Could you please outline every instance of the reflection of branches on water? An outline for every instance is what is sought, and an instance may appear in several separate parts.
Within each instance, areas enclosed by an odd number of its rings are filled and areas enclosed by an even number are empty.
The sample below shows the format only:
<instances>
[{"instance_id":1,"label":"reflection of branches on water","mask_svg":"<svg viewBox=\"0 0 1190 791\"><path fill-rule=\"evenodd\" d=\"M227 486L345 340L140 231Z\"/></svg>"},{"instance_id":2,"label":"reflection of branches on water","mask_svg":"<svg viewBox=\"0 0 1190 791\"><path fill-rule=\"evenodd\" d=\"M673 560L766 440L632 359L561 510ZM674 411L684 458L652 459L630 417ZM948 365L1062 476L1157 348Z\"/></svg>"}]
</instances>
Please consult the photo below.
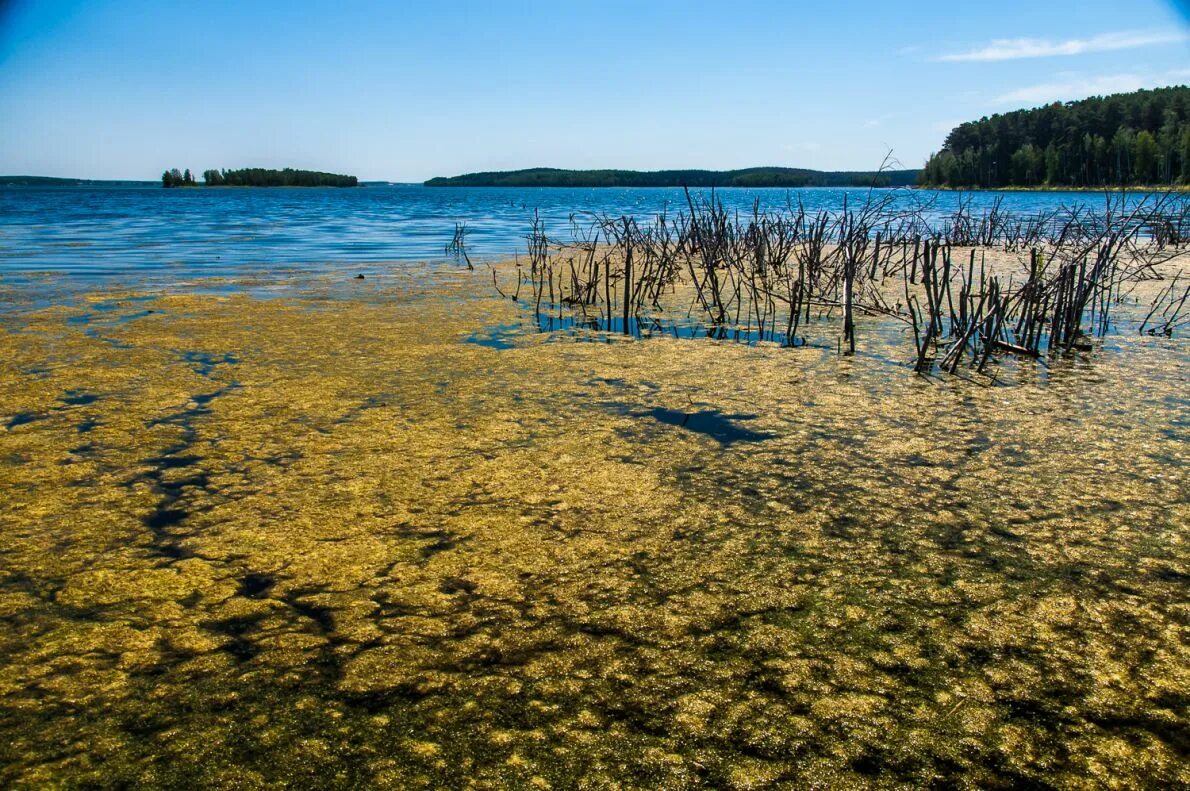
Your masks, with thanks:
<instances>
[{"instance_id":1,"label":"reflection of branches on water","mask_svg":"<svg viewBox=\"0 0 1190 791\"><path fill-rule=\"evenodd\" d=\"M456 223L452 241L446 245L445 250L446 255L464 260L469 270L475 269L466 250L466 240L467 228L466 223Z\"/></svg>"},{"instance_id":2,"label":"reflection of branches on water","mask_svg":"<svg viewBox=\"0 0 1190 791\"><path fill-rule=\"evenodd\" d=\"M1022 217L1005 211L999 198L979 214L965 197L949 215L939 211L934 197L904 208L894 203L894 193L870 189L861 203L845 195L842 209L808 211L800 197L788 199L783 211L762 210L757 200L748 213L729 212L715 194L697 198L686 190L684 209L649 218L571 215L571 239L563 244L547 237L544 222L535 213L527 240L527 269L518 260L516 292L510 295L492 278L501 294L518 300L522 278L531 286L534 314L569 319L570 325L628 333L662 325L667 306L678 294L689 297L685 319L705 326L707 337L760 339L792 346L804 345L803 329L812 322L838 318L840 351L855 353L857 315L881 315L904 323L915 339L915 370L957 372L961 365L981 372L993 358L1004 353L1038 358L1044 352L1089 348L1089 338L1106 334L1113 327L1112 310L1142 281L1163 279L1161 268L1190 244L1190 203L1182 196L1107 194L1098 209L1083 204ZM1156 317L1153 334L1170 334L1187 323L1180 317L1190 294L1171 285L1159 295L1145 324ZM985 262L988 249L1019 254L1020 272L996 271Z\"/></svg>"},{"instance_id":3,"label":"reflection of branches on water","mask_svg":"<svg viewBox=\"0 0 1190 791\"><path fill-rule=\"evenodd\" d=\"M1142 334L1171 336L1175 330L1190 323L1190 318L1182 318L1182 312L1190 295L1190 284L1180 290L1180 297L1178 288L1181 271L1172 280L1157 296L1153 301L1150 310L1138 330ZM1154 318L1162 323L1148 326Z\"/></svg>"}]
</instances>

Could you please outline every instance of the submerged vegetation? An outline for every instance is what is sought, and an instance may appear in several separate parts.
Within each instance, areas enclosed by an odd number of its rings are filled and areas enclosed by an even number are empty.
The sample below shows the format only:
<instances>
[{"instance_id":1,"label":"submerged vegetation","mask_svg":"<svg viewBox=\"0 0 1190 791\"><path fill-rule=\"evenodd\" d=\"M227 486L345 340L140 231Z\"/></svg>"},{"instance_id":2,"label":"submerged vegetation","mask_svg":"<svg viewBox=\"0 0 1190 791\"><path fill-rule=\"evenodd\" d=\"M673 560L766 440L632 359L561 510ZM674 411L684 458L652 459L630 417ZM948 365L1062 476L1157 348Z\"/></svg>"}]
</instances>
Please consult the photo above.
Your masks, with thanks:
<instances>
[{"instance_id":1,"label":"submerged vegetation","mask_svg":"<svg viewBox=\"0 0 1190 791\"><path fill-rule=\"evenodd\" d=\"M995 115L957 126L947 137L943 149L931 157L920 176L925 186L998 188L1003 187L1092 187L1140 184L1151 186L1190 185L1190 87L1181 86L1100 97Z\"/></svg>"},{"instance_id":2,"label":"submerged vegetation","mask_svg":"<svg viewBox=\"0 0 1190 791\"><path fill-rule=\"evenodd\" d=\"M233 170L219 170L213 169L204 171L202 184L194 179L189 169L182 172L175 168L162 174L163 187L212 186L284 187L358 187L358 178L352 176L287 168L280 170L275 169L249 168Z\"/></svg>"},{"instance_id":3,"label":"submerged vegetation","mask_svg":"<svg viewBox=\"0 0 1190 791\"><path fill-rule=\"evenodd\" d=\"M1184 787L1190 656L1182 636L1186 578L1186 339L1129 331L1113 338L1119 353L1077 350L1020 367L1008 388L898 375L916 352L904 321L857 311L855 356L811 343L793 349L659 337L636 343L616 333L538 333L529 304L496 297L487 278L447 267L427 280L375 265L362 282L337 276L252 298L253 282L172 293L100 293L48 307L8 287L0 331L0 782L6 786L495 788L1022 787ZM1167 281L1144 280L1113 321L1138 321ZM509 328L506 349L462 341L496 326ZM656 264L633 243L632 268ZM723 217L703 209L698 234ZM496 266L505 284L515 278L513 262Z\"/></svg>"},{"instance_id":4,"label":"submerged vegetation","mask_svg":"<svg viewBox=\"0 0 1190 791\"><path fill-rule=\"evenodd\" d=\"M913 185L917 179L918 170L884 170L868 172L832 172L780 167L759 167L728 171L694 170L635 171L627 170L571 170L540 168L513 171L473 173L452 177L436 177L425 182L426 186L437 187L466 186L505 187L747 187L753 188L772 187L794 188L838 186L881 187Z\"/></svg>"},{"instance_id":5,"label":"submerged vegetation","mask_svg":"<svg viewBox=\"0 0 1190 791\"><path fill-rule=\"evenodd\" d=\"M1171 196L1107 196L1102 210L1079 206L1022 218L1002 211L998 201L978 217L962 202L954 215L938 215L928 203L913 210L896 208L890 197L870 193L863 205L809 213L800 202L783 211L761 211L758 202L749 216L730 215L714 198L697 202L687 193L687 211L641 223L631 217L599 218L575 227L575 242L552 244L538 220L528 238L528 268L517 267L515 286L495 284L502 295L529 301L539 324L569 323L579 327L630 334L666 334L805 345L807 331L829 335L834 326L836 349L853 355L857 349L856 316L881 316L902 324L913 339L912 367L920 373L968 369L981 374L1003 354L1037 358L1043 353L1085 348L1114 327L1113 308L1132 298L1139 282L1166 278L1165 264L1181 254L1190 240L1190 201ZM1190 323L1178 276L1155 300L1149 315L1161 316L1150 331L1168 335Z\"/></svg>"}]
</instances>

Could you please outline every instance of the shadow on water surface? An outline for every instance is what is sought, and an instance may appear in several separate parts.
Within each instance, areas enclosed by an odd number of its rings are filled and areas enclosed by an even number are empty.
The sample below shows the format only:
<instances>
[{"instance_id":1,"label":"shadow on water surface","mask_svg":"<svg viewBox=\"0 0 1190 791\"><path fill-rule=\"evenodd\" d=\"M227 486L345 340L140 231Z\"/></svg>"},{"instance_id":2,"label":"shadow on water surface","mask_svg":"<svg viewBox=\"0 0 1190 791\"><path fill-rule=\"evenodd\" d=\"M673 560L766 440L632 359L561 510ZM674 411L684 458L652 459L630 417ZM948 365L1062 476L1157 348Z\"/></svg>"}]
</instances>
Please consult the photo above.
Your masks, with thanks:
<instances>
[{"instance_id":1,"label":"shadow on water surface","mask_svg":"<svg viewBox=\"0 0 1190 791\"><path fill-rule=\"evenodd\" d=\"M79 406L92 404L99 399L98 395L79 390L70 390L64 395L60 399L63 403L70 406Z\"/></svg>"},{"instance_id":2,"label":"shadow on water surface","mask_svg":"<svg viewBox=\"0 0 1190 791\"><path fill-rule=\"evenodd\" d=\"M193 350L180 353L183 360L194 368L195 372L201 376L210 377L218 365L236 365L239 361L238 357L232 353L218 354L211 352Z\"/></svg>"},{"instance_id":3,"label":"shadow on water surface","mask_svg":"<svg viewBox=\"0 0 1190 791\"><path fill-rule=\"evenodd\" d=\"M187 502L187 494L192 491L207 491L210 486L210 475L200 467L185 477L174 477L170 471L199 466L204 458L190 452L198 441L198 430L194 421L211 414L210 402L237 389L239 385L234 382L210 393L192 395L190 400L196 405L148 422L148 426L167 425L175 427L180 433L178 440L158 455L144 460L151 468L136 479L151 483L159 498L152 511L141 519L152 535L152 547L162 555L173 560L188 557L191 553L180 543L186 536L170 533L169 529L178 526L191 515L192 509Z\"/></svg>"},{"instance_id":4,"label":"shadow on water surface","mask_svg":"<svg viewBox=\"0 0 1190 791\"><path fill-rule=\"evenodd\" d=\"M44 413L29 411L18 412L11 417L3 424L5 429L10 430L39 420L43 420L51 417L55 414L75 407L92 405L100 399L99 395L75 389L69 389L58 399L63 406L53 407ZM100 424L93 418L86 418L78 424L79 433L84 433L93 429Z\"/></svg>"},{"instance_id":5,"label":"shadow on water surface","mask_svg":"<svg viewBox=\"0 0 1190 791\"><path fill-rule=\"evenodd\" d=\"M256 573L249 573L241 579L238 593L243 596L253 599L262 599L266 598L269 592L276 585L276 580L272 577L268 575Z\"/></svg>"},{"instance_id":6,"label":"shadow on water surface","mask_svg":"<svg viewBox=\"0 0 1190 791\"><path fill-rule=\"evenodd\" d=\"M757 415L741 414L727 414L718 410L708 409L689 412L661 407L639 410L620 402L608 402L602 405L611 411L631 417L651 419L663 424L676 427L713 438L725 449L736 443L759 442L776 438L777 434L754 430L738 425L736 421L746 421L755 419Z\"/></svg>"},{"instance_id":7,"label":"shadow on water surface","mask_svg":"<svg viewBox=\"0 0 1190 791\"><path fill-rule=\"evenodd\" d=\"M757 442L775 438L777 434L756 431L737 425L732 421L753 419L757 416L738 414L727 415L715 410L703 410L691 413L658 407L638 415L642 417L651 417L659 422L709 436L718 441L722 446L727 447L738 442Z\"/></svg>"}]
</instances>

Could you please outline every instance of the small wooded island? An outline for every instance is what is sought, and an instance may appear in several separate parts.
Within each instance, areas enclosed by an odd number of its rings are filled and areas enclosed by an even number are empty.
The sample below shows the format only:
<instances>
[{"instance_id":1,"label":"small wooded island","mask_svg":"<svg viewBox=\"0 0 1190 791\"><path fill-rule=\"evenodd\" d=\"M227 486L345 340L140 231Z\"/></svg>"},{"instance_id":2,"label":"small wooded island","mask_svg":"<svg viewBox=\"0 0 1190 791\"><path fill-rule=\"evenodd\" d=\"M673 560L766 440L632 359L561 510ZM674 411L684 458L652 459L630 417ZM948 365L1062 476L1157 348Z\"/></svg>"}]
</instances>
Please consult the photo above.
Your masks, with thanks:
<instances>
[{"instance_id":1,"label":"small wooded island","mask_svg":"<svg viewBox=\"0 0 1190 791\"><path fill-rule=\"evenodd\" d=\"M188 168L183 171L176 168L163 172L161 179L164 188L203 186L282 187L358 187L358 178L353 176L288 168L282 169L247 168L235 170L222 170L212 169L204 171L202 182L196 181Z\"/></svg>"}]
</instances>

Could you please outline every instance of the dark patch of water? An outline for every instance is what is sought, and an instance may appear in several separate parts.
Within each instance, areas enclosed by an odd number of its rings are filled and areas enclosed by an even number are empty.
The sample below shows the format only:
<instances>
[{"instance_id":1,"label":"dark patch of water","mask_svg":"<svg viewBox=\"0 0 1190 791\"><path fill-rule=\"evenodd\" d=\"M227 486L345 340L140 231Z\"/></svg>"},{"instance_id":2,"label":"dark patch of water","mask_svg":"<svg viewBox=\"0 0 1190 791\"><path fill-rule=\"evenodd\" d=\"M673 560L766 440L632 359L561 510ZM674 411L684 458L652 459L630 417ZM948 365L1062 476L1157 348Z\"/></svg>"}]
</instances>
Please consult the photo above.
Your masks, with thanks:
<instances>
[{"instance_id":1,"label":"dark patch of water","mask_svg":"<svg viewBox=\"0 0 1190 791\"><path fill-rule=\"evenodd\" d=\"M461 593L469 595L474 593L477 587L475 583L467 579L456 577L448 577L443 580L439 586L439 591L445 594L450 595Z\"/></svg>"},{"instance_id":2,"label":"dark patch of water","mask_svg":"<svg viewBox=\"0 0 1190 791\"><path fill-rule=\"evenodd\" d=\"M259 653L260 647L247 636L256 626L263 617L259 613L216 621L209 626L214 630L230 638L228 642L223 645L222 649L240 662L249 660Z\"/></svg>"},{"instance_id":3,"label":"dark patch of water","mask_svg":"<svg viewBox=\"0 0 1190 791\"><path fill-rule=\"evenodd\" d=\"M420 554L424 559L428 559L441 552L453 549L456 545L456 541L445 531L432 531L424 534L426 537L433 538L432 542L420 548Z\"/></svg>"},{"instance_id":4,"label":"dark patch of water","mask_svg":"<svg viewBox=\"0 0 1190 791\"><path fill-rule=\"evenodd\" d=\"M702 410L694 412L687 412L660 407L641 412L632 411L618 404L611 404L612 408L635 417L648 417L664 424L678 427L713 438L725 448L739 442L757 442L775 438L776 434L754 430L738 425L734 421L745 421L755 419L756 415L740 414L725 414L717 410Z\"/></svg>"},{"instance_id":5,"label":"dark patch of water","mask_svg":"<svg viewBox=\"0 0 1190 791\"><path fill-rule=\"evenodd\" d=\"M207 489L209 485L209 477L204 471L179 479L164 479L165 470L186 465L178 464L171 465L166 463L143 476L153 482L161 497L153 512L144 519L145 524L154 532L159 543L167 538L162 531L183 522L190 514L190 510L179 505L187 488Z\"/></svg>"},{"instance_id":6,"label":"dark patch of water","mask_svg":"<svg viewBox=\"0 0 1190 791\"><path fill-rule=\"evenodd\" d=\"M42 418L44 416L31 412L18 412L6 422L5 427L10 430L16 427L30 423Z\"/></svg>"},{"instance_id":7,"label":"dark patch of water","mask_svg":"<svg viewBox=\"0 0 1190 791\"><path fill-rule=\"evenodd\" d=\"M221 388L220 390L210 393L193 395L190 399L201 407L203 407L214 399L223 395L231 388Z\"/></svg>"},{"instance_id":8,"label":"dark patch of water","mask_svg":"<svg viewBox=\"0 0 1190 791\"><path fill-rule=\"evenodd\" d=\"M180 354L184 361L194 367L195 372L204 377L210 377L218 365L233 365L238 364L239 360L235 354L231 353L216 354L212 352L196 351L185 351Z\"/></svg>"},{"instance_id":9,"label":"dark patch of water","mask_svg":"<svg viewBox=\"0 0 1190 791\"><path fill-rule=\"evenodd\" d=\"M147 460L149 463L154 464L157 470L161 471L169 469L175 469L190 466L202 460L200 456L165 456L155 457Z\"/></svg>"},{"instance_id":10,"label":"dark patch of water","mask_svg":"<svg viewBox=\"0 0 1190 791\"><path fill-rule=\"evenodd\" d=\"M102 334L97 330L92 327L84 331L84 335L88 337L105 343L116 349L130 349L134 347L131 345L106 336Z\"/></svg>"},{"instance_id":11,"label":"dark patch of water","mask_svg":"<svg viewBox=\"0 0 1190 791\"><path fill-rule=\"evenodd\" d=\"M320 633L328 634L334 631L334 615L332 609L318 604L301 599L300 596L309 593L296 591L283 597L283 601L301 615L309 619Z\"/></svg>"},{"instance_id":12,"label":"dark patch of water","mask_svg":"<svg viewBox=\"0 0 1190 791\"><path fill-rule=\"evenodd\" d=\"M66 394L59 399L67 405L74 406L88 405L94 403L99 399L99 395L84 392L79 390L68 390Z\"/></svg>"},{"instance_id":13,"label":"dark patch of water","mask_svg":"<svg viewBox=\"0 0 1190 791\"><path fill-rule=\"evenodd\" d=\"M190 514L186 509L170 508L159 505L149 516L145 517L144 521L147 527L154 531L160 531L180 523Z\"/></svg>"},{"instance_id":14,"label":"dark patch of water","mask_svg":"<svg viewBox=\"0 0 1190 791\"><path fill-rule=\"evenodd\" d=\"M190 399L197 405L149 422L148 426L171 425L182 431L179 440L159 455L145 460L153 468L136 480L149 480L161 497L154 510L142 520L152 533L154 549L164 556L175 559L188 556L190 552L180 545L177 537L169 534L166 530L184 522L192 511L185 507L184 499L188 488L207 490L210 485L208 473L201 470L182 478L166 478L166 471L190 467L202 461L202 457L188 452L197 440L197 431L192 422L200 417L211 413L207 403L239 387L237 383L232 383L214 392L194 395Z\"/></svg>"},{"instance_id":15,"label":"dark patch of water","mask_svg":"<svg viewBox=\"0 0 1190 791\"><path fill-rule=\"evenodd\" d=\"M46 415L40 415L35 412L19 412L14 415L5 423L4 427L10 429L20 426L24 426L36 420L43 420Z\"/></svg>"},{"instance_id":16,"label":"dark patch of water","mask_svg":"<svg viewBox=\"0 0 1190 791\"><path fill-rule=\"evenodd\" d=\"M267 597L268 593L276 584L276 580L272 577L268 575L256 573L249 573L241 579L238 591L239 595L254 599L262 599Z\"/></svg>"}]
</instances>

